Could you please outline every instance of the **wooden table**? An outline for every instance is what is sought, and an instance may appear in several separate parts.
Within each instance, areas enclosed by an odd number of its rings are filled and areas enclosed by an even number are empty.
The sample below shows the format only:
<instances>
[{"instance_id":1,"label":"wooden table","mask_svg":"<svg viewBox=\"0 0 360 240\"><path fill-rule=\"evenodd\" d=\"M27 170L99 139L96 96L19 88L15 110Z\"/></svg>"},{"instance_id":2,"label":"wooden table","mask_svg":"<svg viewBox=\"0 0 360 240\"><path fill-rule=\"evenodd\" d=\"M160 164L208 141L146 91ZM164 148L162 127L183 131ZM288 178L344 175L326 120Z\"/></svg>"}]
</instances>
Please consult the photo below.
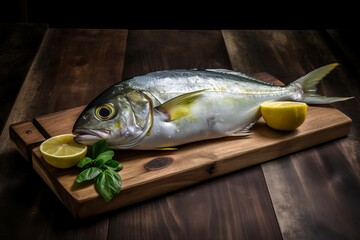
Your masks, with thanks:
<instances>
[{"instance_id":1,"label":"wooden table","mask_svg":"<svg viewBox=\"0 0 360 240\"><path fill-rule=\"evenodd\" d=\"M1 97L1 106L0 167L0 239L60 239L360 239L360 233L360 141L360 104L359 57L355 43L340 31L238 30L209 31L187 30L148 30L48 29L42 25L0 25L0 55L6 52L10 58L0 58L0 69L9 69L1 74L1 93L8 93ZM338 96L356 96L354 100L333 105L352 118L353 124L349 136L214 179L109 213L80 220L74 218L32 168L31 164L25 161L9 139L9 124L28 120L36 116L85 105L109 85L126 78L155 70L179 68L227 68L247 73L268 72L287 84L314 68L337 61L341 64L321 85L320 90L327 95ZM21 40L14 45L14 36Z\"/></svg>"}]
</instances>

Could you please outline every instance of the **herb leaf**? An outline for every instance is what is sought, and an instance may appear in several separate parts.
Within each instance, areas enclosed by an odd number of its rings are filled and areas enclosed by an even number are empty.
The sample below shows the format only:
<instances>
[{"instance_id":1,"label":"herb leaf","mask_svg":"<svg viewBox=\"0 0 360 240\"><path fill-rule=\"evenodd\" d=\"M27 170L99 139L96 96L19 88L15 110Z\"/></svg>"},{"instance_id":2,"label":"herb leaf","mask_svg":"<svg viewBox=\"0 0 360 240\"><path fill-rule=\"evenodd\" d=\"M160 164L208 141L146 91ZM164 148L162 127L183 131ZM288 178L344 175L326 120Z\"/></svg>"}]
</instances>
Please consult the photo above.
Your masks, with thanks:
<instances>
[{"instance_id":1,"label":"herb leaf","mask_svg":"<svg viewBox=\"0 0 360 240\"><path fill-rule=\"evenodd\" d=\"M95 167L91 167L84 170L77 176L76 181L78 183L85 182L83 181L91 180L97 177L103 171L99 168Z\"/></svg>"},{"instance_id":2,"label":"herb leaf","mask_svg":"<svg viewBox=\"0 0 360 240\"><path fill-rule=\"evenodd\" d=\"M112 159L114 155L114 151L110 150L107 150L107 151L100 153L96 158L96 160L101 159L105 160L104 161L104 162L108 162L107 161Z\"/></svg>"},{"instance_id":3,"label":"herb leaf","mask_svg":"<svg viewBox=\"0 0 360 240\"><path fill-rule=\"evenodd\" d=\"M92 151L93 159L94 159L100 154L108 150L109 150L108 144L107 143L105 139L104 139L102 140L101 140L95 143L92 147Z\"/></svg>"},{"instance_id":4,"label":"herb leaf","mask_svg":"<svg viewBox=\"0 0 360 240\"><path fill-rule=\"evenodd\" d=\"M94 166L100 168L101 168L105 162L105 160L101 159L97 159L96 161L95 159Z\"/></svg>"},{"instance_id":5,"label":"herb leaf","mask_svg":"<svg viewBox=\"0 0 360 240\"><path fill-rule=\"evenodd\" d=\"M94 160L88 157L84 157L77 165L79 168L83 168L84 167L93 161Z\"/></svg>"},{"instance_id":6,"label":"herb leaf","mask_svg":"<svg viewBox=\"0 0 360 240\"><path fill-rule=\"evenodd\" d=\"M116 195L120 192L122 183L120 175L116 172L112 170L107 169L103 171L99 175L96 180L96 187L99 192L102 196L107 202L109 201Z\"/></svg>"},{"instance_id":7,"label":"herb leaf","mask_svg":"<svg viewBox=\"0 0 360 240\"><path fill-rule=\"evenodd\" d=\"M107 161L104 165L104 167L111 170L118 171L122 169L123 167L120 163L114 160L111 160Z\"/></svg>"},{"instance_id":8,"label":"herb leaf","mask_svg":"<svg viewBox=\"0 0 360 240\"><path fill-rule=\"evenodd\" d=\"M110 150L105 140L101 140L92 145L92 150L93 158L87 157L84 158L76 165L80 168L84 168L76 178L76 182L79 183L89 180L94 180L96 189L100 194L107 202L111 200L115 195L119 193L121 189L122 181L120 175L116 172L124 168L119 162L112 159L114 156L114 151Z\"/></svg>"}]
</instances>

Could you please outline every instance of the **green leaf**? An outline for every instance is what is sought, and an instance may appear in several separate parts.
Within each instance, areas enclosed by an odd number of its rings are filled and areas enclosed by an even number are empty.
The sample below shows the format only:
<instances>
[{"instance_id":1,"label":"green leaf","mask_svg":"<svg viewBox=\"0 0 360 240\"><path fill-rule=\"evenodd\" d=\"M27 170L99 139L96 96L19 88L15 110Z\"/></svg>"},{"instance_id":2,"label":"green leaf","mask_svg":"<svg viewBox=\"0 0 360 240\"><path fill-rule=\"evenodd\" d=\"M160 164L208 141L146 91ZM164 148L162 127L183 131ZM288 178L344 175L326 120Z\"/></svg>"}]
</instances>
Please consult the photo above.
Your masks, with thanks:
<instances>
[{"instance_id":1,"label":"green leaf","mask_svg":"<svg viewBox=\"0 0 360 240\"><path fill-rule=\"evenodd\" d=\"M114 155L114 151L110 150L107 150L107 151L100 153L96 158L96 160L101 159L105 160L104 161L104 162L108 162L107 161L112 159Z\"/></svg>"},{"instance_id":2,"label":"green leaf","mask_svg":"<svg viewBox=\"0 0 360 240\"><path fill-rule=\"evenodd\" d=\"M107 161L104 165L104 167L111 170L118 171L122 169L123 167L120 163L114 160L111 160Z\"/></svg>"},{"instance_id":3,"label":"green leaf","mask_svg":"<svg viewBox=\"0 0 360 240\"><path fill-rule=\"evenodd\" d=\"M116 172L108 169L106 169L99 174L96 180L96 188L101 195L105 200L107 202L108 202L115 196L120 192L122 183L120 175Z\"/></svg>"},{"instance_id":4,"label":"green leaf","mask_svg":"<svg viewBox=\"0 0 360 240\"><path fill-rule=\"evenodd\" d=\"M116 172L122 169L123 167L120 163L112 159L114 155L114 151L110 150L105 140L101 140L92 145L92 151L93 159L86 157L79 162L78 165L79 168L86 168L76 177L76 182L79 183L89 180L95 180L96 188L101 195L107 202L111 200L115 195L119 193L121 189L122 181L120 175Z\"/></svg>"},{"instance_id":5,"label":"green leaf","mask_svg":"<svg viewBox=\"0 0 360 240\"><path fill-rule=\"evenodd\" d=\"M106 151L109 150L108 144L107 143L105 139L101 140L95 143L92 147L92 154L94 159L101 153Z\"/></svg>"},{"instance_id":6,"label":"green leaf","mask_svg":"<svg viewBox=\"0 0 360 240\"><path fill-rule=\"evenodd\" d=\"M93 161L94 160L88 157L84 157L77 165L79 168L83 168L84 167Z\"/></svg>"},{"instance_id":7,"label":"green leaf","mask_svg":"<svg viewBox=\"0 0 360 240\"><path fill-rule=\"evenodd\" d=\"M101 159L97 159L96 161L95 159L94 166L100 168L101 168L105 162L105 160Z\"/></svg>"},{"instance_id":8,"label":"green leaf","mask_svg":"<svg viewBox=\"0 0 360 240\"><path fill-rule=\"evenodd\" d=\"M83 181L91 180L95 178L101 173L102 173L102 170L96 167L91 167L84 170L77 176L76 181L78 183L85 182Z\"/></svg>"}]
</instances>

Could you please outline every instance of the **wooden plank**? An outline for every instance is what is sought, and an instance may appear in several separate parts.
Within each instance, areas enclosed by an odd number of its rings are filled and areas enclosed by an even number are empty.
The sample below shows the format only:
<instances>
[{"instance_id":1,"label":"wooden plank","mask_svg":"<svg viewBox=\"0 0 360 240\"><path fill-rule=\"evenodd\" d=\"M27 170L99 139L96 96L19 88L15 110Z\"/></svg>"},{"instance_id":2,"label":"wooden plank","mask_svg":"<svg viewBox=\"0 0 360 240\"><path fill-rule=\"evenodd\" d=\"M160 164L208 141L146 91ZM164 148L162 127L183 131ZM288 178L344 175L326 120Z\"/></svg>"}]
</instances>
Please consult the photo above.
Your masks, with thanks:
<instances>
[{"instance_id":1,"label":"wooden plank","mask_svg":"<svg viewBox=\"0 0 360 240\"><path fill-rule=\"evenodd\" d=\"M74 122L85 107L84 105L80 107L74 108L69 110L65 110L52 114L45 115L39 118L35 117L32 122L23 122L12 124L10 127L10 138L15 144L19 151L23 156L26 160L31 161L32 155L32 150L36 147L40 145L45 139L49 137L67 133L71 133ZM66 116L65 121L62 115Z\"/></svg>"},{"instance_id":2,"label":"wooden plank","mask_svg":"<svg viewBox=\"0 0 360 240\"><path fill-rule=\"evenodd\" d=\"M32 156L32 150L36 147L40 145L45 139L44 137L39 131L32 123L33 122L19 122L21 123L12 124L9 129L10 133L10 139L14 142L17 147L19 151L26 160L31 160Z\"/></svg>"},{"instance_id":3,"label":"wooden plank","mask_svg":"<svg viewBox=\"0 0 360 240\"><path fill-rule=\"evenodd\" d=\"M2 131L13 104L33 60L47 29L47 24L0 24L0 38L1 42L0 47L0 80L1 84L0 91L0 131Z\"/></svg>"},{"instance_id":4,"label":"wooden plank","mask_svg":"<svg viewBox=\"0 0 360 240\"><path fill-rule=\"evenodd\" d=\"M169 69L214 68L231 68L227 53L223 41L222 37L219 31L206 31L156 30L142 30L140 31L130 31L126 51L126 61L125 61L123 78L126 79L130 77L143 74L152 71Z\"/></svg>"},{"instance_id":5,"label":"wooden plank","mask_svg":"<svg viewBox=\"0 0 360 240\"><path fill-rule=\"evenodd\" d=\"M321 107L309 107L306 121L296 132L281 132L270 129L261 119L253 129L251 137L247 138L230 138L193 143L179 147L177 151L166 152L162 151L128 151L118 151L115 159L123 162L124 169L121 174L123 180L121 193L109 203L105 202L96 191L93 184L84 186L74 183L79 169L61 170L49 166L42 158L38 149L34 150L33 167L76 217L84 217L98 214L122 207L202 181L266 161L346 135L350 129L351 120L335 108ZM38 117L39 121L48 124L41 127L51 136L48 132L62 133L71 132L71 128L76 119L78 108ZM161 158L171 159L171 164L165 167L150 169L146 168L147 164ZM317 119L322 119L321 124Z\"/></svg>"},{"instance_id":6,"label":"wooden plank","mask_svg":"<svg viewBox=\"0 0 360 240\"><path fill-rule=\"evenodd\" d=\"M48 138L52 136L53 136L70 133L72 132L72 128L76 120L85 107L86 106L82 106L70 109L69 109L54 113L47 114L40 117L35 117L33 121L39 130L45 136ZM62 117L66 115L66 118Z\"/></svg>"},{"instance_id":7,"label":"wooden plank","mask_svg":"<svg viewBox=\"0 0 360 240\"><path fill-rule=\"evenodd\" d=\"M360 237L358 227L360 213L357 203L360 199L359 168L358 160L360 147L358 138L359 134L359 112L355 110L360 108L358 100L352 100L333 104L354 120L348 137L343 139L327 143L296 154L263 164L262 167L281 231L284 239L356 239ZM223 31L225 40L234 69L251 72L272 69L271 73L288 83L317 67L333 62L340 62L341 65L322 82L319 90L326 95L335 96L354 96L359 99L359 76L346 65L346 60L337 56L326 43L317 31Z\"/></svg>"},{"instance_id":8,"label":"wooden plank","mask_svg":"<svg viewBox=\"0 0 360 240\"><path fill-rule=\"evenodd\" d=\"M252 167L211 180L206 181L206 184L198 184L191 187L142 204L138 204L130 209L126 209L111 218L111 224L109 228L109 239L178 239L178 238L189 239L282 239L276 223L268 211L264 211L264 209L271 209L272 207L260 167ZM126 231L118 227L112 226L125 226Z\"/></svg>"},{"instance_id":9,"label":"wooden plank","mask_svg":"<svg viewBox=\"0 0 360 240\"><path fill-rule=\"evenodd\" d=\"M96 95L113 83L121 80L127 35L127 30L67 29L49 29L19 93L5 126L0 138L1 172L1 182L5 187L1 188L1 199L0 203L3 210L1 220L1 229L8 229L6 236L12 236L9 238L22 239L32 235L44 239L75 239L80 237L106 239L107 235L108 219L106 218L84 224L77 223L66 209L49 189L37 176L30 165L23 161L21 156L10 142L8 129L11 124L31 119L37 116L87 104Z\"/></svg>"},{"instance_id":10,"label":"wooden plank","mask_svg":"<svg viewBox=\"0 0 360 240\"><path fill-rule=\"evenodd\" d=\"M343 151L338 144L325 144L319 146L315 149L292 155L290 159L280 159L270 164L265 164L264 169L265 177L268 184L271 196L280 224L284 239L358 239L359 235L358 225L360 212L356 206L360 197L358 180L352 172L353 170L344 160L345 157Z\"/></svg>"},{"instance_id":11,"label":"wooden plank","mask_svg":"<svg viewBox=\"0 0 360 240\"><path fill-rule=\"evenodd\" d=\"M360 51L358 47L358 42L360 41L360 37L356 34L353 34L357 31L348 29L329 29L324 33L324 37L327 41L332 50L336 53L339 58L346 62L347 66L350 67L352 71L357 71L357 74L360 75Z\"/></svg>"},{"instance_id":12,"label":"wooden plank","mask_svg":"<svg viewBox=\"0 0 360 240\"><path fill-rule=\"evenodd\" d=\"M19 228L18 224L29 224L29 219L24 216L24 207L30 211L35 209L28 206L33 203L20 200L25 194L27 199L34 199L32 197L35 192L30 190L33 184L42 184L40 179L28 163L22 160L22 156L16 150L9 140L9 135L8 120L16 99L44 36L47 30L47 24L0 24L0 135L0 200L0 239L16 239L19 234ZM2 2L0 11L5 10L4 6ZM22 219L18 218L23 215ZM17 122L22 120L17 119Z\"/></svg>"}]
</instances>

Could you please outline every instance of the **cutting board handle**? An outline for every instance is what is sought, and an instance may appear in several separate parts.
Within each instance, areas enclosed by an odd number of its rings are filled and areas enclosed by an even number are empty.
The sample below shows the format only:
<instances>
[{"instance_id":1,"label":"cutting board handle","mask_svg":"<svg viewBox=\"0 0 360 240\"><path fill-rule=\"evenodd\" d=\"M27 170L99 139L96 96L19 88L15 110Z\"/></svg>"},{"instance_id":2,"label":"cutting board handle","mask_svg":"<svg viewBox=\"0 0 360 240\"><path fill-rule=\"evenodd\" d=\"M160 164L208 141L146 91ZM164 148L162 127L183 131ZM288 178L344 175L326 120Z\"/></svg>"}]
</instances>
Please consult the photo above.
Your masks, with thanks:
<instances>
[{"instance_id":1,"label":"cutting board handle","mask_svg":"<svg viewBox=\"0 0 360 240\"><path fill-rule=\"evenodd\" d=\"M26 160L31 161L32 157L32 150L36 147L40 145L46 139L40 132L32 122L28 121L26 122L21 122L13 124L9 127L10 138L15 144L18 150Z\"/></svg>"}]
</instances>

